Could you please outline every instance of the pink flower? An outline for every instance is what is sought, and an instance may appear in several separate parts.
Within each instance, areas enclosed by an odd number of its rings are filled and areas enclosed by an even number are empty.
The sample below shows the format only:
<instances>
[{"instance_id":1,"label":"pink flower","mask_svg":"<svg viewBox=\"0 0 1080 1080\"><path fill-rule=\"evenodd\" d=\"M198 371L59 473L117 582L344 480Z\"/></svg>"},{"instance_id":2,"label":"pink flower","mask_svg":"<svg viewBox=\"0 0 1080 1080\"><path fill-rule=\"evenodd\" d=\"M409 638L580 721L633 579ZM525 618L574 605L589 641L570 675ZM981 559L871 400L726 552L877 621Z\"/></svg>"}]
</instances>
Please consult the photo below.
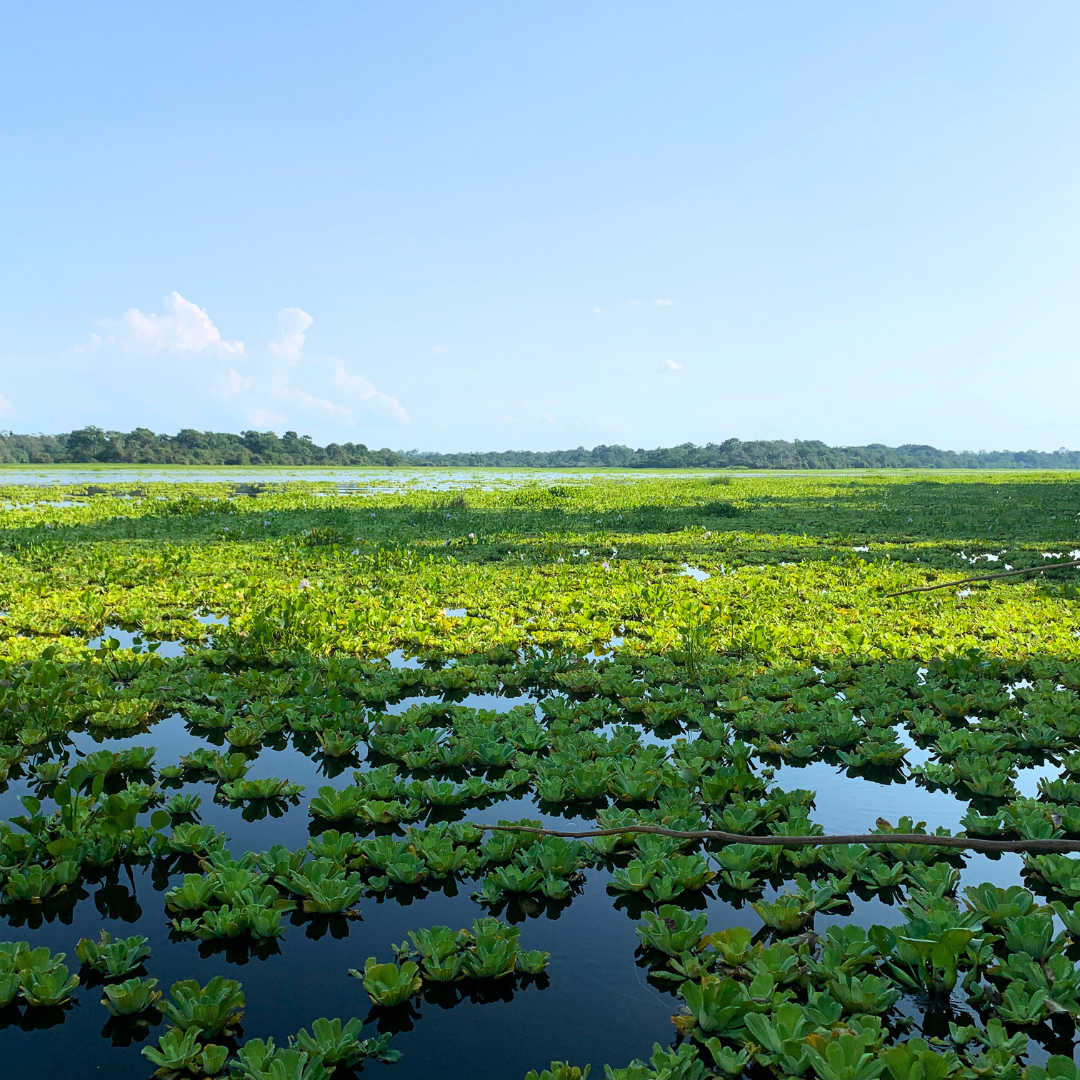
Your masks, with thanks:
<instances>
[{"instance_id":1,"label":"pink flower","mask_svg":"<svg viewBox=\"0 0 1080 1080\"><path fill-rule=\"evenodd\" d=\"M299 583L299 590L305 590L310 588L310 583L307 578L303 578Z\"/></svg>"},{"instance_id":2,"label":"pink flower","mask_svg":"<svg viewBox=\"0 0 1080 1080\"><path fill-rule=\"evenodd\" d=\"M605 571L610 569L610 565L608 561L603 561L602 563L602 567Z\"/></svg>"},{"instance_id":3,"label":"pink flower","mask_svg":"<svg viewBox=\"0 0 1080 1080\"><path fill-rule=\"evenodd\" d=\"M564 563L564 561L563 557L559 557L556 562L560 564Z\"/></svg>"},{"instance_id":4,"label":"pink flower","mask_svg":"<svg viewBox=\"0 0 1080 1080\"><path fill-rule=\"evenodd\" d=\"M469 539L475 539L475 534L471 531L468 535Z\"/></svg>"}]
</instances>

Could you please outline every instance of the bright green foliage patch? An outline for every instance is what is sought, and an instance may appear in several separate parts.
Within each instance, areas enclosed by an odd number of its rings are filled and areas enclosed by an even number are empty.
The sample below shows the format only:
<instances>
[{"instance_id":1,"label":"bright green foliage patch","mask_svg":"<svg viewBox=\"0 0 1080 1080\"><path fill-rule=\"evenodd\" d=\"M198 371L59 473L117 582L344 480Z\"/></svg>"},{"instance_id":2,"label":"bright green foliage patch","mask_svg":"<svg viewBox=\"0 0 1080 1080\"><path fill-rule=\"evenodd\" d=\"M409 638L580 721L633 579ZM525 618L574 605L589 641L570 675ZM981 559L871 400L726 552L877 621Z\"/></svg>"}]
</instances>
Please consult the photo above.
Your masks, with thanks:
<instances>
[{"instance_id":1,"label":"bright green foliage patch","mask_svg":"<svg viewBox=\"0 0 1080 1080\"><path fill-rule=\"evenodd\" d=\"M91 874L126 865L152 865L173 939L242 948L258 959L286 946L290 928L318 920L343 936L364 907L462 883L479 908L471 929L418 926L394 952L353 969L358 1007L391 1021L417 997L498 984L508 992L545 992L550 953L519 944L518 918L565 909L588 887L632 918L650 984L671 997L679 1044L607 1073L611 1080L776 1074L834 1080L1015 1076L1028 1064L1026 1033L1058 1048L1080 1010L1080 858L1032 853L1009 886L961 883L965 857L939 845L760 847L754 837L819 835L814 791L790 786L797 766L818 761L872 783L903 779L963 801L952 831L993 838L1080 837L1080 625L1074 569L889 599L890 590L1065 559L1076 549L1080 501L1063 475L991 475L639 478L434 493L319 495L315 487L251 492L159 486L7 511L0 541L0 605L5 607L0 679L0 776L34 791L0 832L0 915L15 925L71 912ZM232 1042L246 1002L238 981L194 973L160 995L144 938L113 939L75 945L82 974L22 942L0 946L0 1007L64 1008L81 982L96 979L115 1018L162 1013L170 1026L144 1054L164 1076L318 1077L373 1057L390 1061L389 1035L362 1039L359 1020L316 1020L284 1048L258 1038ZM482 829L511 798L610 830L646 823L683 831L717 828L747 839L730 845L624 832L592 842ZM299 851L282 845L235 855L211 815L227 808L249 820L307 813L313 836ZM329 782L310 789L254 763L289 746L317 762ZM172 761L154 751L153 727L169 717L206 743ZM953 1001L963 1022L919 1038L906 1015ZM145 745L72 755L72 732L145 737ZM704 897L730 903L748 926L710 927ZM927 832L921 821L861 822L881 834ZM892 908L890 926L854 921L868 901ZM1018 786L1023 769L1051 767L1033 798ZM587 1070L557 1060L539 1076L583 1076ZM469 694L499 695L498 709L463 704ZM214 784L212 800L182 790L194 780ZM542 920L525 932L530 945L544 946ZM1071 1075L1052 1057L1046 1074Z\"/></svg>"}]
</instances>

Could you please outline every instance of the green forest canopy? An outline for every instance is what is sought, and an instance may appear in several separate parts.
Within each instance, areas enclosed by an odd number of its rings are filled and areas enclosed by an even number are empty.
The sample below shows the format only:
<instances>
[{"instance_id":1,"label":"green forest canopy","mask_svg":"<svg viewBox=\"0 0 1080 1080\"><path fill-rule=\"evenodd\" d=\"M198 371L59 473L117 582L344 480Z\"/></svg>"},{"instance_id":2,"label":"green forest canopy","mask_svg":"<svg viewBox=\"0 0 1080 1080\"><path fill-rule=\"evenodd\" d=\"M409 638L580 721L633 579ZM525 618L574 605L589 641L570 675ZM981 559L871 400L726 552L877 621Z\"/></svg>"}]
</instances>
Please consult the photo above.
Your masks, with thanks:
<instances>
[{"instance_id":1,"label":"green forest canopy","mask_svg":"<svg viewBox=\"0 0 1080 1080\"><path fill-rule=\"evenodd\" d=\"M1021 468L1080 469L1080 451L948 451L925 445L831 447L820 441L744 440L734 439L699 446L692 443L649 450L617 445L554 451L507 451L448 453L370 449L364 444L348 442L319 446L308 436L289 431L280 437L273 432L244 431L239 434L182 430L176 435L156 434L144 427L125 433L90 426L58 435L0 433L0 464L107 463L182 465L472 466L565 467L826 469L871 468Z\"/></svg>"}]
</instances>

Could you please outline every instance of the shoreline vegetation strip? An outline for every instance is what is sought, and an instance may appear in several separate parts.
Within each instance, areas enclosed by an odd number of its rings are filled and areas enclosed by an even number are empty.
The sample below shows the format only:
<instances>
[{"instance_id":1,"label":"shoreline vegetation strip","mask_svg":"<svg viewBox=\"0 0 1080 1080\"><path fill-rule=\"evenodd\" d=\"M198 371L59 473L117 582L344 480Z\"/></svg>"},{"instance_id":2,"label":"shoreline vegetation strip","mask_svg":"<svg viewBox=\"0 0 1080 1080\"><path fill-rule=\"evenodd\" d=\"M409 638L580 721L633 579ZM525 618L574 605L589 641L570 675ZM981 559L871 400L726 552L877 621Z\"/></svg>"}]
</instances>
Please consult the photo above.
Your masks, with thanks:
<instances>
[{"instance_id":1,"label":"shoreline vegetation strip","mask_svg":"<svg viewBox=\"0 0 1080 1080\"><path fill-rule=\"evenodd\" d=\"M410 467L704 469L1080 469L1080 451L951 451L918 444L831 447L818 440L729 440L699 446L692 443L648 450L620 444L552 451L441 452L414 450L369 449L366 445L349 442L319 446L308 436L289 431L280 437L274 432L245 431L238 434L184 429L174 436L137 428L127 433L90 426L70 432L52 435L0 432L0 464L47 465L69 463L109 465Z\"/></svg>"}]
</instances>

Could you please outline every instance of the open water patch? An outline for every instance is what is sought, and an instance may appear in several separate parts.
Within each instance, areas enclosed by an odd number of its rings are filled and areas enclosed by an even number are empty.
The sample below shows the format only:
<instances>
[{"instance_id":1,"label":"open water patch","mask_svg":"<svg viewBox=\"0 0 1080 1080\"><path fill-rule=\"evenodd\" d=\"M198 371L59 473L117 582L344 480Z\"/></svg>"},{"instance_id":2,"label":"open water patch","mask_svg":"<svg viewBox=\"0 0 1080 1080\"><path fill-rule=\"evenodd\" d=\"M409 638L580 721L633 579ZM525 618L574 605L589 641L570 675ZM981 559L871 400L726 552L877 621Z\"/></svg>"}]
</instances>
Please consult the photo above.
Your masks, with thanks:
<instances>
[{"instance_id":1,"label":"open water patch","mask_svg":"<svg viewBox=\"0 0 1080 1080\"><path fill-rule=\"evenodd\" d=\"M889 783L861 776L845 768L822 761L815 761L804 766L784 765L776 769L775 778L781 788L808 788L816 791L812 819L823 827L827 834L860 834L874 831L878 817L894 823L903 815L925 823L930 832L941 826L956 832L968 805L946 790L929 790L897 772Z\"/></svg>"},{"instance_id":2,"label":"open water patch","mask_svg":"<svg viewBox=\"0 0 1080 1080\"><path fill-rule=\"evenodd\" d=\"M117 642L120 649L140 648L148 652L151 645L157 645L155 652L162 657L179 657L186 654L185 642L165 640L156 641L148 637L141 631L130 631L118 626L106 626L101 634L87 641L87 648L99 651L111 638Z\"/></svg>"},{"instance_id":3,"label":"open water patch","mask_svg":"<svg viewBox=\"0 0 1080 1080\"><path fill-rule=\"evenodd\" d=\"M710 579L712 575L708 572L690 565L684 562L681 572L681 576L687 576L698 582L702 582Z\"/></svg>"},{"instance_id":4,"label":"open water patch","mask_svg":"<svg viewBox=\"0 0 1080 1080\"><path fill-rule=\"evenodd\" d=\"M203 612L194 615L197 621L206 626L228 626L230 621L229 614L219 615L213 613Z\"/></svg>"}]
</instances>

